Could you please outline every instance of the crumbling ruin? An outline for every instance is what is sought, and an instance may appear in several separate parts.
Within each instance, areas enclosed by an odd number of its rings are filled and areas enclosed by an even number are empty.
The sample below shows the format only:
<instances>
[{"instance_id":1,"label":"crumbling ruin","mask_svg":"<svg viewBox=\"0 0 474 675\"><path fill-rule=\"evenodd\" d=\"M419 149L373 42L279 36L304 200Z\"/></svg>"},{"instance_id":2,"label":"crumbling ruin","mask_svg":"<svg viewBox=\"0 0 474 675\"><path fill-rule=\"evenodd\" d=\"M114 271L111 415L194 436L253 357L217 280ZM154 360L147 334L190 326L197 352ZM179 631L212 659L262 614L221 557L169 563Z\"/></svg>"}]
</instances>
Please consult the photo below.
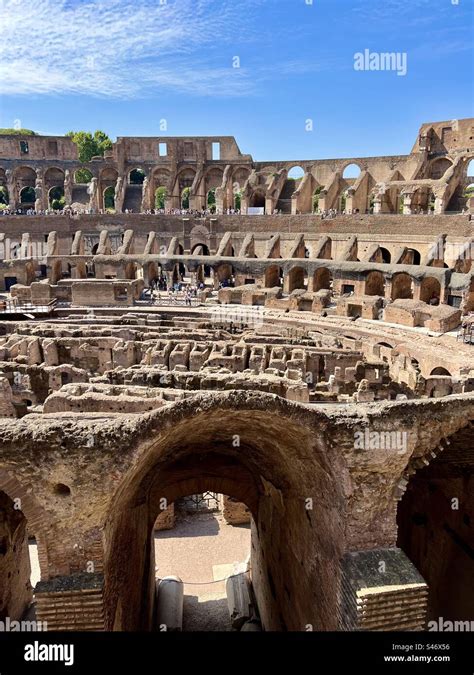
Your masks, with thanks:
<instances>
[{"instance_id":1,"label":"crumbling ruin","mask_svg":"<svg viewBox=\"0 0 474 675\"><path fill-rule=\"evenodd\" d=\"M473 120L461 120L454 136L445 122L423 126L412 154L395 158L366 158L360 180L347 185L341 176L346 160L303 161L304 178L279 210L291 162L257 163L239 151L233 138L167 139L167 155L155 160L156 139L118 139L111 153L90 163L93 177L89 188L70 182L80 164L69 139L28 137L28 163L16 156L16 137L3 137L0 155L12 208L21 204L23 187L37 186L38 211L47 207L47 189L63 180L67 203L89 205L91 213L1 216L0 227L0 617L21 618L34 597L29 581L28 535L37 541L41 579L34 590L36 615L52 629L103 630L152 630L156 601L152 532L174 526L174 503L181 498L210 491L225 495L224 516L234 525L252 519L249 577L263 630L413 630L425 628L428 618L472 619L472 571L474 373L473 346L458 329L474 312L473 233L469 215L456 213L466 176ZM170 205L176 208L183 186L190 187L190 203L199 210L207 189L216 188L217 215L124 213L150 209L155 187L167 186ZM317 185L321 209L331 209L344 192L347 213L323 220L307 206ZM243 190L241 214L228 214L237 175ZM114 188L116 214L100 214L104 192ZM413 204L423 205L431 189L435 196L434 214L415 215ZM126 178L133 167L143 167L148 183L137 187ZM210 147L221 142L220 160L211 159ZM250 215L262 201L267 215ZM399 213L397 194L404 193L403 214ZM372 192L376 208L366 214Z\"/></svg>"}]
</instances>

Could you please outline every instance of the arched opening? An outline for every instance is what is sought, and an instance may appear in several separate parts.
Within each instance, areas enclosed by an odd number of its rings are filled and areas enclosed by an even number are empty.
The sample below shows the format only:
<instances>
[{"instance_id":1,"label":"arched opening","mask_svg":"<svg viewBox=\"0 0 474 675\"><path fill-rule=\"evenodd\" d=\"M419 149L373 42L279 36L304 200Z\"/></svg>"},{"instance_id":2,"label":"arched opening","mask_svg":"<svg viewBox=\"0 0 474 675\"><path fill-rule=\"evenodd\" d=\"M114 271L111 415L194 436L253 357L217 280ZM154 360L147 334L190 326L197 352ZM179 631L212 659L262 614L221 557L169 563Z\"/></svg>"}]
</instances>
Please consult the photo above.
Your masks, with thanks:
<instances>
[{"instance_id":1,"label":"arched opening","mask_svg":"<svg viewBox=\"0 0 474 675\"><path fill-rule=\"evenodd\" d=\"M36 196L35 188L37 176L35 171L32 168L23 166L15 170L14 174L16 183L17 183L19 191L20 205L26 207L30 208L34 207Z\"/></svg>"},{"instance_id":2,"label":"arched opening","mask_svg":"<svg viewBox=\"0 0 474 675\"><path fill-rule=\"evenodd\" d=\"M226 591L226 580L229 575L234 576L247 568L250 555L250 511L243 503L230 496L208 490L175 500L158 518L154 527L154 547L157 578L162 579L168 576L178 576L184 583L183 614L182 632L197 631L229 631L231 627Z\"/></svg>"},{"instance_id":3,"label":"arched opening","mask_svg":"<svg viewBox=\"0 0 474 675\"><path fill-rule=\"evenodd\" d=\"M13 499L4 492L0 490L0 621L4 621L8 616L11 620L20 621L33 600L32 587L30 582L31 570L28 544L27 521L21 509L21 499L17 498Z\"/></svg>"},{"instance_id":4,"label":"arched opening","mask_svg":"<svg viewBox=\"0 0 474 675\"><path fill-rule=\"evenodd\" d=\"M365 283L365 294L372 296L380 296L384 297L385 293L384 287L385 283L384 275L378 271L372 271L367 275Z\"/></svg>"},{"instance_id":5,"label":"arched opening","mask_svg":"<svg viewBox=\"0 0 474 675\"><path fill-rule=\"evenodd\" d=\"M429 304L434 305L439 305L440 301L441 289L441 285L437 278L430 277L426 277L421 281L420 290L420 300Z\"/></svg>"},{"instance_id":6,"label":"arched opening","mask_svg":"<svg viewBox=\"0 0 474 675\"><path fill-rule=\"evenodd\" d=\"M155 436L135 439L134 459L119 486L109 513L106 526L105 591L104 598L107 629L124 630L147 630L151 629L154 606L155 567L153 529L157 517L163 509L181 497L211 491L229 495L246 505L252 514L251 537L251 577L261 619L266 630L304 630L309 623L316 630L334 630L337 624L337 590L339 586L339 562L344 543L341 516L344 502L341 490L341 478L334 479L334 467L315 442L318 430L285 412L287 404L269 398L264 410L226 407L226 401L236 394L220 394L219 401L202 405L205 400L185 402L173 420L165 410L154 414L162 420L149 432ZM322 497L331 494L330 504ZM337 472L344 470L337 460Z\"/></svg>"},{"instance_id":7,"label":"arched opening","mask_svg":"<svg viewBox=\"0 0 474 675\"><path fill-rule=\"evenodd\" d=\"M359 165L355 163L349 163L344 169L342 175L343 179L352 179L353 181L358 178L361 172L361 169Z\"/></svg>"},{"instance_id":8,"label":"arched opening","mask_svg":"<svg viewBox=\"0 0 474 675\"><path fill-rule=\"evenodd\" d=\"M329 269L325 268L319 268L314 272L313 281L313 288L314 292L324 289L331 289L333 280L332 275Z\"/></svg>"},{"instance_id":9,"label":"arched opening","mask_svg":"<svg viewBox=\"0 0 474 675\"><path fill-rule=\"evenodd\" d=\"M391 255L388 249L383 247L379 247L379 253L381 258L381 262L385 264L389 264L391 261Z\"/></svg>"},{"instance_id":10,"label":"arched opening","mask_svg":"<svg viewBox=\"0 0 474 675\"><path fill-rule=\"evenodd\" d=\"M155 194L155 209L160 210L164 210L166 205L167 195L167 190L164 186L156 187Z\"/></svg>"},{"instance_id":11,"label":"arched opening","mask_svg":"<svg viewBox=\"0 0 474 675\"><path fill-rule=\"evenodd\" d=\"M256 191L258 192L254 192L250 199L250 207L255 208L265 208L265 194L260 191Z\"/></svg>"},{"instance_id":12,"label":"arched opening","mask_svg":"<svg viewBox=\"0 0 474 675\"><path fill-rule=\"evenodd\" d=\"M288 273L288 277L287 292L290 293L294 290L299 289L303 289L307 288L307 274L305 269L300 267L296 267L291 269Z\"/></svg>"},{"instance_id":13,"label":"arched opening","mask_svg":"<svg viewBox=\"0 0 474 675\"><path fill-rule=\"evenodd\" d=\"M93 175L89 169L85 168L81 168L76 170L74 174L74 180L75 184L86 185L84 184L89 184L93 177Z\"/></svg>"},{"instance_id":14,"label":"arched opening","mask_svg":"<svg viewBox=\"0 0 474 675\"><path fill-rule=\"evenodd\" d=\"M419 251L415 249L412 248L408 248L405 255L403 262L405 264L416 265L420 265L421 261L421 255Z\"/></svg>"},{"instance_id":15,"label":"arched opening","mask_svg":"<svg viewBox=\"0 0 474 675\"><path fill-rule=\"evenodd\" d=\"M63 209L65 204L64 195L64 188L61 186L53 186L48 193L48 202L50 207L54 210L59 210Z\"/></svg>"},{"instance_id":16,"label":"arched opening","mask_svg":"<svg viewBox=\"0 0 474 675\"><path fill-rule=\"evenodd\" d=\"M104 209L106 210L115 211L115 191L114 187L110 186L104 190L103 195Z\"/></svg>"},{"instance_id":17,"label":"arched opening","mask_svg":"<svg viewBox=\"0 0 474 675\"><path fill-rule=\"evenodd\" d=\"M23 205L34 205L36 197L35 191L33 187L27 187L20 189L20 203Z\"/></svg>"},{"instance_id":18,"label":"arched opening","mask_svg":"<svg viewBox=\"0 0 474 675\"><path fill-rule=\"evenodd\" d=\"M241 207L242 193L242 191L238 186L237 189L234 185L233 194L233 206L234 210L239 211L240 211Z\"/></svg>"},{"instance_id":19,"label":"arched opening","mask_svg":"<svg viewBox=\"0 0 474 675\"><path fill-rule=\"evenodd\" d=\"M189 209L190 205L190 187L186 187L182 190L181 195L181 208L184 209Z\"/></svg>"},{"instance_id":20,"label":"arched opening","mask_svg":"<svg viewBox=\"0 0 474 675\"><path fill-rule=\"evenodd\" d=\"M436 180L438 180L442 178L448 169L452 166L452 162L446 158L438 158L440 159L435 159L431 165L429 172L429 178Z\"/></svg>"},{"instance_id":21,"label":"arched opening","mask_svg":"<svg viewBox=\"0 0 474 675\"><path fill-rule=\"evenodd\" d=\"M272 265L265 270L264 280L264 284L266 288L282 287L283 283L283 273L282 268L276 265Z\"/></svg>"},{"instance_id":22,"label":"arched opening","mask_svg":"<svg viewBox=\"0 0 474 675\"><path fill-rule=\"evenodd\" d=\"M209 248L206 244L198 243L192 247L191 251L191 255L202 256L209 256L210 252ZM198 278L204 282L204 278L211 278L212 269L209 265L205 264L200 267L198 274Z\"/></svg>"},{"instance_id":23,"label":"arched opening","mask_svg":"<svg viewBox=\"0 0 474 675\"><path fill-rule=\"evenodd\" d=\"M215 213L216 209L216 188L213 188L208 191L207 196L206 202L207 208L212 212L210 213Z\"/></svg>"},{"instance_id":24,"label":"arched opening","mask_svg":"<svg viewBox=\"0 0 474 675\"><path fill-rule=\"evenodd\" d=\"M397 518L398 528L398 539L397 544L414 564L428 584L428 620L438 621L441 616L445 621L472 620L474 601L474 558L472 533L474 506L474 462L465 449L474 447L473 431L469 424L450 437L434 450L437 455L427 466L419 469L409 479L407 489L398 506Z\"/></svg>"},{"instance_id":25,"label":"arched opening","mask_svg":"<svg viewBox=\"0 0 474 675\"><path fill-rule=\"evenodd\" d=\"M135 262L130 262L125 265L125 278L129 280L134 280L139 277L137 277L138 266Z\"/></svg>"},{"instance_id":26,"label":"arched opening","mask_svg":"<svg viewBox=\"0 0 474 675\"><path fill-rule=\"evenodd\" d=\"M7 186L0 185L0 204L7 205L9 204L9 198L8 191L6 187Z\"/></svg>"},{"instance_id":27,"label":"arched opening","mask_svg":"<svg viewBox=\"0 0 474 675\"><path fill-rule=\"evenodd\" d=\"M296 181L298 181L302 179L305 173L305 172L304 168L298 165L291 167L288 173L288 178L292 178Z\"/></svg>"},{"instance_id":28,"label":"arched opening","mask_svg":"<svg viewBox=\"0 0 474 675\"><path fill-rule=\"evenodd\" d=\"M430 372L430 376L451 376L451 374L446 368L442 367L436 367Z\"/></svg>"},{"instance_id":29,"label":"arched opening","mask_svg":"<svg viewBox=\"0 0 474 675\"><path fill-rule=\"evenodd\" d=\"M391 293L392 300L401 299L413 299L412 279L408 274L404 273L398 273L393 276L392 281L392 295Z\"/></svg>"},{"instance_id":30,"label":"arched opening","mask_svg":"<svg viewBox=\"0 0 474 675\"><path fill-rule=\"evenodd\" d=\"M137 168L130 171L129 176L129 184L132 185L142 185L145 179L145 173L142 169L138 168Z\"/></svg>"},{"instance_id":31,"label":"arched opening","mask_svg":"<svg viewBox=\"0 0 474 675\"><path fill-rule=\"evenodd\" d=\"M316 213L319 209L319 204L320 194L323 188L323 186L318 186L315 190L312 197L312 209L313 213Z\"/></svg>"},{"instance_id":32,"label":"arched opening","mask_svg":"<svg viewBox=\"0 0 474 675\"><path fill-rule=\"evenodd\" d=\"M0 171L0 208L6 207L9 203L9 196L7 186L7 178L5 169L1 168Z\"/></svg>"}]
</instances>

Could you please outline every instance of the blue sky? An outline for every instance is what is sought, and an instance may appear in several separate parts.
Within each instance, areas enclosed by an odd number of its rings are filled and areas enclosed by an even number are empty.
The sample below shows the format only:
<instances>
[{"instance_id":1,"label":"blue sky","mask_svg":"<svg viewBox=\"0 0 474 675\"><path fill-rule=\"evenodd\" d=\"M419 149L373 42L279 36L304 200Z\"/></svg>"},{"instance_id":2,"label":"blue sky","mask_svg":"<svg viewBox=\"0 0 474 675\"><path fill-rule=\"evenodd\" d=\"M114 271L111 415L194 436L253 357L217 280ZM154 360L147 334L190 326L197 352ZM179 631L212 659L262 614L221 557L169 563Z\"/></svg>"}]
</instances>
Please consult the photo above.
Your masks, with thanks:
<instances>
[{"instance_id":1,"label":"blue sky","mask_svg":"<svg viewBox=\"0 0 474 675\"><path fill-rule=\"evenodd\" d=\"M22 126L47 134L63 134L71 129L104 130L114 139L119 135L235 135L241 149L258 160L315 158L409 153L421 122L473 117L473 28L474 0L366 0L270 0L33 0L2 0L2 43L0 47L0 127L10 127L19 119ZM407 74L401 77L394 71L355 71L354 54L368 49L371 53L394 52L407 55ZM304 129L307 119L312 120L313 131ZM168 131L159 131L163 118Z\"/></svg>"}]
</instances>

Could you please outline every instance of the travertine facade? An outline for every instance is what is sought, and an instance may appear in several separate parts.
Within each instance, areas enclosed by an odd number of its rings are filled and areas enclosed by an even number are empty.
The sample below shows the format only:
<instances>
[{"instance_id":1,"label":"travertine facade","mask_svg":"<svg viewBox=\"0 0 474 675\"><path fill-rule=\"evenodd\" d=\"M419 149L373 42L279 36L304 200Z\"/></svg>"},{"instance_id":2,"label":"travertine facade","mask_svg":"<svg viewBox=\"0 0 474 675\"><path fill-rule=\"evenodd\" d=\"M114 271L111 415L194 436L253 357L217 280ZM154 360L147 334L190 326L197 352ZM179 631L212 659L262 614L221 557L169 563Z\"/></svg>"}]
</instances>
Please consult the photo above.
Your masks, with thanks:
<instances>
[{"instance_id":1,"label":"travertine facade","mask_svg":"<svg viewBox=\"0 0 474 675\"><path fill-rule=\"evenodd\" d=\"M189 188L189 208L198 210L207 208L209 190L214 190L217 212L236 207L235 194L241 195L240 210L244 213L253 208L263 208L268 215L277 210L287 213L311 213L314 209L314 196L319 195L318 211L343 210L349 213L366 213L372 208L375 213L413 213L433 207L435 214L466 208L465 188L469 183L467 172L469 162L474 156L474 122L473 118L423 124L410 155L396 156L265 162L255 162L249 154L242 154L233 137L119 137L110 151L84 165L79 161L75 144L68 137L4 136L0 137L0 185L6 186L11 209L33 207L39 210L49 208L52 188L62 188L66 205L97 210L105 209L107 200L119 212L126 210L143 211L154 208L156 189L166 189L166 208L181 208L184 188ZM85 167L90 173L89 184L76 182L76 172ZM361 171L357 178L344 177L345 168L355 163ZM295 165L303 170L303 176L294 182L288 174Z\"/></svg>"}]
</instances>

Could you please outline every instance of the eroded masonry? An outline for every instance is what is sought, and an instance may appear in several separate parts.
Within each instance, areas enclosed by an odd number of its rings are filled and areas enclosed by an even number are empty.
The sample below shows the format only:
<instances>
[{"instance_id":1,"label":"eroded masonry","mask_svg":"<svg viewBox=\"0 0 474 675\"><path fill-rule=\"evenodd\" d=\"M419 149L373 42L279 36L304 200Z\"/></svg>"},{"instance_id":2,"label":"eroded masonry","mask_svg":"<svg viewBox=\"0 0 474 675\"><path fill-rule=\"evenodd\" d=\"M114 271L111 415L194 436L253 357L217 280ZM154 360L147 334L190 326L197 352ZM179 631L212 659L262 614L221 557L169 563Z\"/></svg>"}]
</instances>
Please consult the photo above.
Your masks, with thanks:
<instances>
[{"instance_id":1,"label":"eroded masonry","mask_svg":"<svg viewBox=\"0 0 474 675\"><path fill-rule=\"evenodd\" d=\"M12 137L0 139L0 167L12 211L27 205L31 214L0 216L0 618L21 619L34 600L35 616L51 629L102 630L153 630L156 607L153 531L173 525L173 504L180 498L210 491L225 495L224 515L230 524L251 519L251 553L247 574L263 630L423 630L430 619L473 620L474 523L474 291L472 203L465 195L469 162L474 156L473 119L423 125L412 153L408 156L299 162L305 173L290 193L288 172L295 162L264 163L241 154L233 138L119 139L110 154L81 166L70 138ZM185 187L190 209L203 210L208 190L215 189L216 214L175 213ZM61 186L71 212L45 216L50 189ZM28 539L37 541L41 581L31 588ZM167 206L162 213L149 213L157 188L165 186ZM362 175L350 183L343 178L344 166L357 159ZM113 188L115 213L103 213L105 192ZM73 182L76 170L91 170L89 185ZM317 189L319 211L335 210L330 219L312 213ZM144 181L137 185L129 180L132 170L142 169ZM226 213L235 206L236 183L241 191L240 213ZM220 159L212 159L212 143L220 143Z\"/></svg>"}]
</instances>

